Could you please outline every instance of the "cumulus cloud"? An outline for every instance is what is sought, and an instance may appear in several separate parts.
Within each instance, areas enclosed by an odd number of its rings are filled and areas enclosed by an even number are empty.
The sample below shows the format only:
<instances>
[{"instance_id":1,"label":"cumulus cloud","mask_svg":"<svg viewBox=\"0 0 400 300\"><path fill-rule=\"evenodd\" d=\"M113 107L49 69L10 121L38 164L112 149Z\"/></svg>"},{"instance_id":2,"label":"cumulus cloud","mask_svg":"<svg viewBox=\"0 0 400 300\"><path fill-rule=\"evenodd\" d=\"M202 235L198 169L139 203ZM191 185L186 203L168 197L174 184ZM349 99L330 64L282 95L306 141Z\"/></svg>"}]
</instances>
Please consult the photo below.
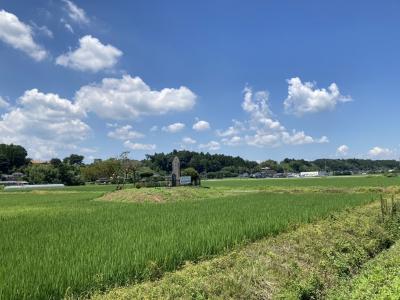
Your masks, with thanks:
<instances>
[{"instance_id":1,"label":"cumulus cloud","mask_svg":"<svg viewBox=\"0 0 400 300\"><path fill-rule=\"evenodd\" d=\"M113 78L106 78L102 80L101 84L95 84L82 87L76 94L75 98L78 104L86 110L91 111L104 118L113 119L136 119L141 116L146 115L161 115L173 111L185 111L190 109L194 106L196 99L196 95L189 89L183 86L177 89L173 88L165 88L159 91L151 89L141 78L124 75L121 79Z\"/></svg>"},{"instance_id":2,"label":"cumulus cloud","mask_svg":"<svg viewBox=\"0 0 400 300\"><path fill-rule=\"evenodd\" d=\"M239 136L232 136L230 137L222 138L221 141L224 145L235 146L241 144L242 140L243 139Z\"/></svg>"},{"instance_id":3,"label":"cumulus cloud","mask_svg":"<svg viewBox=\"0 0 400 300\"><path fill-rule=\"evenodd\" d=\"M195 144L196 142L197 141L189 137L185 137L182 139L182 143L187 144Z\"/></svg>"},{"instance_id":4,"label":"cumulus cloud","mask_svg":"<svg viewBox=\"0 0 400 300\"><path fill-rule=\"evenodd\" d=\"M221 137L227 137L239 134L243 131L245 130L245 125L241 122L236 120L232 120L233 124L234 125L230 126L225 130L216 130L216 134Z\"/></svg>"},{"instance_id":5,"label":"cumulus cloud","mask_svg":"<svg viewBox=\"0 0 400 300\"><path fill-rule=\"evenodd\" d=\"M197 131L204 131L210 129L210 125L209 122L202 120L197 121L195 124L194 124L192 128Z\"/></svg>"},{"instance_id":6,"label":"cumulus cloud","mask_svg":"<svg viewBox=\"0 0 400 300\"><path fill-rule=\"evenodd\" d=\"M378 146L376 146L371 149L370 149L368 153L371 157L376 158L385 158L389 157L393 155L393 151L387 148L383 148Z\"/></svg>"},{"instance_id":7,"label":"cumulus cloud","mask_svg":"<svg viewBox=\"0 0 400 300\"><path fill-rule=\"evenodd\" d=\"M83 9L79 7L73 2L69 0L63 0L63 1L65 4L65 8L68 14L69 18L73 21L77 23L84 24L88 24L90 21L86 13Z\"/></svg>"},{"instance_id":8,"label":"cumulus cloud","mask_svg":"<svg viewBox=\"0 0 400 300\"><path fill-rule=\"evenodd\" d=\"M9 107L10 106L8 102L0 96L0 109L4 109Z\"/></svg>"},{"instance_id":9,"label":"cumulus cloud","mask_svg":"<svg viewBox=\"0 0 400 300\"><path fill-rule=\"evenodd\" d=\"M126 126L116 127L116 129L109 132L108 133L108 137L115 139L124 140L130 140L144 137L144 134L141 133L133 130L133 127L130 125L124 125Z\"/></svg>"},{"instance_id":10,"label":"cumulus cloud","mask_svg":"<svg viewBox=\"0 0 400 300\"><path fill-rule=\"evenodd\" d=\"M240 137L239 133L245 133L244 137L240 140L244 140L248 145L260 147L275 147L283 144L294 145L299 145L315 143L325 143L329 142L328 138L325 135L320 138L315 138L304 133L304 131L297 131L295 130L289 131L277 120L275 118L269 106L269 94L267 91L253 92L250 87L245 87L244 92L244 97L242 105L243 110L249 114L249 119L244 123L237 122L234 126L231 126L228 130L219 132L219 136L235 136ZM239 139L235 137L235 141L230 141L225 138L222 142L228 145L230 144L234 145L239 143Z\"/></svg>"},{"instance_id":11,"label":"cumulus cloud","mask_svg":"<svg viewBox=\"0 0 400 300\"><path fill-rule=\"evenodd\" d=\"M199 145L199 149L205 149L209 151L215 151L220 149L220 143L216 141L211 141L205 144L201 144Z\"/></svg>"},{"instance_id":12,"label":"cumulus cloud","mask_svg":"<svg viewBox=\"0 0 400 300\"><path fill-rule=\"evenodd\" d=\"M86 114L79 107L70 101L52 93L42 93L36 89L32 89L25 92L17 101L17 106L13 108L7 113L2 115L0 119L0 142L7 143L13 143L22 145L28 149L29 154L35 158L50 158L56 154L60 150L70 149L80 142L86 139L90 132L90 127L81 120Z\"/></svg>"},{"instance_id":13,"label":"cumulus cloud","mask_svg":"<svg viewBox=\"0 0 400 300\"><path fill-rule=\"evenodd\" d=\"M282 132L282 138L284 143L287 144L294 145L298 145L314 143L328 143L329 141L327 137L325 136L320 137L322 138L316 139L314 138L305 134L303 130L298 132L294 130L293 130L292 134L290 134L286 131Z\"/></svg>"},{"instance_id":14,"label":"cumulus cloud","mask_svg":"<svg viewBox=\"0 0 400 300\"><path fill-rule=\"evenodd\" d=\"M347 145L342 145L338 147L336 152L338 153L336 154L342 155L344 156L348 154L349 148Z\"/></svg>"},{"instance_id":15,"label":"cumulus cloud","mask_svg":"<svg viewBox=\"0 0 400 300\"><path fill-rule=\"evenodd\" d=\"M156 145L154 144L150 144L134 143L128 140L124 142L124 146L132 150L145 150L149 151L150 150L154 150L156 149Z\"/></svg>"},{"instance_id":16,"label":"cumulus cloud","mask_svg":"<svg viewBox=\"0 0 400 300\"><path fill-rule=\"evenodd\" d=\"M299 116L310 113L316 113L321 111L332 110L335 108L338 103L351 101L350 97L341 95L338 86L333 82L326 90L325 88L319 89L315 87L315 83L309 82L302 83L301 78L295 77L288 80L288 96L284 102L284 108L287 113Z\"/></svg>"},{"instance_id":17,"label":"cumulus cloud","mask_svg":"<svg viewBox=\"0 0 400 300\"><path fill-rule=\"evenodd\" d=\"M185 128L185 124L177 122L178 123L174 123L167 126L163 126L162 129L163 131L171 133L176 133L184 129Z\"/></svg>"},{"instance_id":18,"label":"cumulus cloud","mask_svg":"<svg viewBox=\"0 0 400 300\"><path fill-rule=\"evenodd\" d=\"M150 128L150 132L154 132L158 131L158 126L156 125L154 125Z\"/></svg>"},{"instance_id":19,"label":"cumulus cloud","mask_svg":"<svg viewBox=\"0 0 400 300\"><path fill-rule=\"evenodd\" d=\"M122 55L122 51L109 44L107 45L102 44L98 39L90 35L86 35L79 40L79 46L76 50L68 52L57 57L56 60L56 64L73 69L81 71L86 71L97 72L104 69L108 69L114 67L118 60Z\"/></svg>"},{"instance_id":20,"label":"cumulus cloud","mask_svg":"<svg viewBox=\"0 0 400 300\"><path fill-rule=\"evenodd\" d=\"M47 56L47 52L39 45L34 41L33 36L33 32L30 26L20 21L17 16L4 10L0 10L0 40L8 44L14 48L22 51L37 61L41 61Z\"/></svg>"},{"instance_id":21,"label":"cumulus cloud","mask_svg":"<svg viewBox=\"0 0 400 300\"><path fill-rule=\"evenodd\" d=\"M185 149L190 150L191 146L192 146L198 142L194 139L190 137L185 137L183 138L182 139L180 147L181 149Z\"/></svg>"}]
</instances>

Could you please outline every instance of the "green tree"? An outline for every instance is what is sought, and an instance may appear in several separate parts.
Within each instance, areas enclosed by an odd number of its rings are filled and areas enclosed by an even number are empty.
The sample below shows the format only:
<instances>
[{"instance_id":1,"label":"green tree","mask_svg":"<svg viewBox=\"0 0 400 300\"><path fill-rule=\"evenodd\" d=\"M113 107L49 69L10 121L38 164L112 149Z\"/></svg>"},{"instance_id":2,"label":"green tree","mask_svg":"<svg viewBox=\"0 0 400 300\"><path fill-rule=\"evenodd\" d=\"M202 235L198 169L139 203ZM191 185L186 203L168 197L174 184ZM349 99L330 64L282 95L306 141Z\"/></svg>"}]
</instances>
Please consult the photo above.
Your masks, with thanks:
<instances>
[{"instance_id":1,"label":"green tree","mask_svg":"<svg viewBox=\"0 0 400 300\"><path fill-rule=\"evenodd\" d=\"M181 175L184 176L189 176L191 177L191 181L192 183L198 179L199 179L200 175L199 174L194 168L190 167L185 169L184 168L181 172Z\"/></svg>"},{"instance_id":2,"label":"green tree","mask_svg":"<svg viewBox=\"0 0 400 300\"><path fill-rule=\"evenodd\" d=\"M84 156L76 154L71 154L71 155L63 159L63 162L67 164L74 165L83 165Z\"/></svg>"},{"instance_id":3,"label":"green tree","mask_svg":"<svg viewBox=\"0 0 400 300\"><path fill-rule=\"evenodd\" d=\"M44 184L61 183L59 176L60 175L58 169L49 164L39 164L35 165L32 165L28 166L25 170L26 178L27 176L27 181L32 184Z\"/></svg>"},{"instance_id":4,"label":"green tree","mask_svg":"<svg viewBox=\"0 0 400 300\"><path fill-rule=\"evenodd\" d=\"M8 173L9 169L10 169L10 163L8 159L4 154L0 154L0 173Z\"/></svg>"},{"instance_id":5,"label":"green tree","mask_svg":"<svg viewBox=\"0 0 400 300\"><path fill-rule=\"evenodd\" d=\"M22 146L10 144L11 145L4 144L0 144L0 156L1 156L5 157L8 161L9 162L9 166L7 172L13 171L17 169L26 165L27 163L27 151ZM4 158L3 161L5 161Z\"/></svg>"}]
</instances>

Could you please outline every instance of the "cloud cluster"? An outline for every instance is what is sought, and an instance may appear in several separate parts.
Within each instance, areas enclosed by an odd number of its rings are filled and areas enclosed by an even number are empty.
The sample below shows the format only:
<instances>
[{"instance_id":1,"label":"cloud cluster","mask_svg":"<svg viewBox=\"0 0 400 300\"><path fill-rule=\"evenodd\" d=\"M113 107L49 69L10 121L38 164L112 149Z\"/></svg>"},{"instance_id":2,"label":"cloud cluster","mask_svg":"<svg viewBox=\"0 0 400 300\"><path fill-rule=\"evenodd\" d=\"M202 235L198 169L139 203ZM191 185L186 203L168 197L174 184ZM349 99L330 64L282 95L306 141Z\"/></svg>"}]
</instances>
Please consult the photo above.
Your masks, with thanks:
<instances>
[{"instance_id":1,"label":"cloud cluster","mask_svg":"<svg viewBox=\"0 0 400 300\"><path fill-rule=\"evenodd\" d=\"M147 144L137 143L129 141L125 141L124 144L125 147L132 150L136 150L149 151L157 149L155 144Z\"/></svg>"},{"instance_id":2,"label":"cloud cluster","mask_svg":"<svg viewBox=\"0 0 400 300\"><path fill-rule=\"evenodd\" d=\"M25 92L18 100L18 106L0 117L0 142L21 144L27 147L30 154L37 158L49 158L54 155L60 150L67 149L73 145L86 139L90 132L90 127L81 119L86 115L74 103L55 94L50 93L46 94L41 92L36 89L32 89Z\"/></svg>"},{"instance_id":3,"label":"cloud cluster","mask_svg":"<svg viewBox=\"0 0 400 300\"><path fill-rule=\"evenodd\" d=\"M301 78L295 77L288 80L288 96L284 101L284 108L287 113L299 116L310 113L315 113L327 110L333 110L339 102L348 102L352 100L350 97L341 95L338 87L334 82L326 89L320 89L316 88L314 83L310 82L302 83Z\"/></svg>"},{"instance_id":4,"label":"cloud cluster","mask_svg":"<svg viewBox=\"0 0 400 300\"><path fill-rule=\"evenodd\" d=\"M122 54L120 50L111 45L104 45L96 38L90 35L86 35L79 40L79 47L75 50L61 55L56 58L56 64L73 69L81 71L86 71L97 72L104 69L108 69L114 67Z\"/></svg>"},{"instance_id":5,"label":"cloud cluster","mask_svg":"<svg viewBox=\"0 0 400 300\"><path fill-rule=\"evenodd\" d=\"M126 126L117 127L113 130L107 133L108 137L115 139L124 140L129 140L139 138L145 137L143 136L145 135L139 132L135 131L131 125L124 125Z\"/></svg>"},{"instance_id":6,"label":"cloud cluster","mask_svg":"<svg viewBox=\"0 0 400 300\"><path fill-rule=\"evenodd\" d=\"M81 8L76 5L76 4L69 0L63 0L63 1L65 4L65 8L68 14L69 18L73 21L77 23L84 24L88 24L90 21L85 11Z\"/></svg>"},{"instance_id":7,"label":"cloud cluster","mask_svg":"<svg viewBox=\"0 0 400 300\"><path fill-rule=\"evenodd\" d=\"M340 155L344 156L348 154L349 148L347 145L342 145L338 147L337 150L337 154Z\"/></svg>"},{"instance_id":8,"label":"cloud cluster","mask_svg":"<svg viewBox=\"0 0 400 300\"><path fill-rule=\"evenodd\" d=\"M201 144L199 145L199 149L203 149L207 151L215 151L220 149L220 143L216 141L211 141L205 144Z\"/></svg>"},{"instance_id":9,"label":"cloud cluster","mask_svg":"<svg viewBox=\"0 0 400 300\"><path fill-rule=\"evenodd\" d=\"M39 45L34 41L33 36L33 32L30 26L26 24L19 20L17 16L4 10L0 10L0 40L8 44L14 48L22 51L37 61L40 61L46 58L47 52Z\"/></svg>"},{"instance_id":10,"label":"cloud cluster","mask_svg":"<svg viewBox=\"0 0 400 300\"><path fill-rule=\"evenodd\" d=\"M161 115L173 111L183 111L191 109L194 105L196 100L196 95L189 89L183 86L177 89L173 88L165 88L159 91L151 89L141 78L124 75L121 79L115 78L104 78L100 84L95 84L82 87L76 94L75 97L77 104L85 110L93 112L103 118L119 120L127 119L134 120L141 116L150 115Z\"/></svg>"},{"instance_id":11,"label":"cloud cluster","mask_svg":"<svg viewBox=\"0 0 400 300\"><path fill-rule=\"evenodd\" d=\"M83 86L76 94L74 101L62 98L58 94L40 92L36 89L28 90L19 98L15 107L10 107L8 103L1 98L0 103L1 108L8 108L8 112L0 117L0 142L7 143L16 143L26 146L33 157L38 158L49 158L61 150L70 149L86 139L91 131L90 127L83 120L89 112L93 112L102 117L114 120L125 119L134 119L141 115L162 114L171 111L178 111L191 108L194 104L196 97L190 90L184 87L177 89L171 89L167 88L160 91L152 90L138 77L125 76L121 79L105 78L100 85ZM135 150L155 150L155 144L141 144L132 142L132 140L143 137L143 134L134 130L131 125L120 126L116 124L109 123L110 130L108 136L115 139L123 140L125 147ZM175 123L164 128L170 132L177 132L185 126L181 123Z\"/></svg>"},{"instance_id":12,"label":"cloud cluster","mask_svg":"<svg viewBox=\"0 0 400 300\"><path fill-rule=\"evenodd\" d=\"M161 130L169 133L176 133L184 129L185 128L185 124L178 122L176 123L174 123L167 126L163 126Z\"/></svg>"},{"instance_id":13,"label":"cloud cluster","mask_svg":"<svg viewBox=\"0 0 400 300\"><path fill-rule=\"evenodd\" d=\"M269 105L269 93L266 91L253 92L250 87L245 87L243 92L244 98L242 104L242 109L249 115L249 119L244 122L234 120L234 124L227 129L217 131L217 135L223 137L221 142L226 145L238 145L242 143L252 146L263 147L267 146L272 147L278 146L283 144L292 145L298 145L316 143L325 143L329 142L328 138L324 136L317 138L312 137L304 133L304 131L295 131L297 130L288 131L279 121L275 119Z\"/></svg>"},{"instance_id":14,"label":"cloud cluster","mask_svg":"<svg viewBox=\"0 0 400 300\"><path fill-rule=\"evenodd\" d=\"M196 131L204 131L210 129L210 125L209 122L202 120L197 121L195 124L194 124L192 128Z\"/></svg>"},{"instance_id":15,"label":"cloud cluster","mask_svg":"<svg viewBox=\"0 0 400 300\"><path fill-rule=\"evenodd\" d=\"M387 148L384 148L376 146L371 149L370 149L368 153L371 157L376 158L387 158L393 155L393 151Z\"/></svg>"}]
</instances>

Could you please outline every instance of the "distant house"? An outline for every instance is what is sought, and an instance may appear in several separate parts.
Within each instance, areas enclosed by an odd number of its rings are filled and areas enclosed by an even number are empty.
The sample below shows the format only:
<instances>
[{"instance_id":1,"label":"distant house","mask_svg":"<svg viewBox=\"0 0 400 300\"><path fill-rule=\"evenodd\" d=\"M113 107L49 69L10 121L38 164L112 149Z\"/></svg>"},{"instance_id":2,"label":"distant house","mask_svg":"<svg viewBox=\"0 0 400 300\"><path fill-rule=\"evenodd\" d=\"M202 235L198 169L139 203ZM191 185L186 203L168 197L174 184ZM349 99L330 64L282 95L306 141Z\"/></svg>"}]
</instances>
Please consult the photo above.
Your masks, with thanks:
<instances>
[{"instance_id":1,"label":"distant house","mask_svg":"<svg viewBox=\"0 0 400 300\"><path fill-rule=\"evenodd\" d=\"M277 173L273 175L273 178L287 178L287 173Z\"/></svg>"},{"instance_id":2,"label":"distant house","mask_svg":"<svg viewBox=\"0 0 400 300\"><path fill-rule=\"evenodd\" d=\"M237 177L244 178L248 178L249 177L249 173L245 172L247 173L238 174L240 175Z\"/></svg>"},{"instance_id":3,"label":"distant house","mask_svg":"<svg viewBox=\"0 0 400 300\"><path fill-rule=\"evenodd\" d=\"M1 175L1 181L15 181L15 182L23 180L24 174L19 172L15 172L10 175L4 174Z\"/></svg>"},{"instance_id":4,"label":"distant house","mask_svg":"<svg viewBox=\"0 0 400 300\"><path fill-rule=\"evenodd\" d=\"M300 172L300 177L318 177L327 176L327 172L323 171L311 171L309 172Z\"/></svg>"},{"instance_id":5,"label":"distant house","mask_svg":"<svg viewBox=\"0 0 400 300\"><path fill-rule=\"evenodd\" d=\"M96 184L108 184L110 183L110 179L105 177L104 178L100 178L95 181Z\"/></svg>"},{"instance_id":6,"label":"distant house","mask_svg":"<svg viewBox=\"0 0 400 300\"><path fill-rule=\"evenodd\" d=\"M270 178L274 177L274 176L277 172L274 170L268 167L263 167L265 168L261 168L261 172L259 173L261 173L263 178Z\"/></svg>"},{"instance_id":7,"label":"distant house","mask_svg":"<svg viewBox=\"0 0 400 300\"><path fill-rule=\"evenodd\" d=\"M47 164L48 162L49 161L39 160L31 160L31 163L34 164Z\"/></svg>"}]
</instances>

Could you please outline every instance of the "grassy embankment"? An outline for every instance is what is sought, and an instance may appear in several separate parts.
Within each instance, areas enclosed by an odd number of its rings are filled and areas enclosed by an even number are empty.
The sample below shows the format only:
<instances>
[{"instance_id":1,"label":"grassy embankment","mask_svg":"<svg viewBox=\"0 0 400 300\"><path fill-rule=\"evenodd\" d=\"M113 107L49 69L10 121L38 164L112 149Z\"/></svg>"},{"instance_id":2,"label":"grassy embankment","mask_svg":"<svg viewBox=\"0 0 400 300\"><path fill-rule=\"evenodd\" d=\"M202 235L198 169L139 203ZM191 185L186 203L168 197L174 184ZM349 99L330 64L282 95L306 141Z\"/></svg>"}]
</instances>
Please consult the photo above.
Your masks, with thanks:
<instances>
[{"instance_id":1,"label":"grassy embankment","mask_svg":"<svg viewBox=\"0 0 400 300\"><path fill-rule=\"evenodd\" d=\"M335 300L342 300L383 299L400 299L400 243L398 242L391 248L383 252L365 265L361 272L350 281L331 292L328 299Z\"/></svg>"}]
</instances>

